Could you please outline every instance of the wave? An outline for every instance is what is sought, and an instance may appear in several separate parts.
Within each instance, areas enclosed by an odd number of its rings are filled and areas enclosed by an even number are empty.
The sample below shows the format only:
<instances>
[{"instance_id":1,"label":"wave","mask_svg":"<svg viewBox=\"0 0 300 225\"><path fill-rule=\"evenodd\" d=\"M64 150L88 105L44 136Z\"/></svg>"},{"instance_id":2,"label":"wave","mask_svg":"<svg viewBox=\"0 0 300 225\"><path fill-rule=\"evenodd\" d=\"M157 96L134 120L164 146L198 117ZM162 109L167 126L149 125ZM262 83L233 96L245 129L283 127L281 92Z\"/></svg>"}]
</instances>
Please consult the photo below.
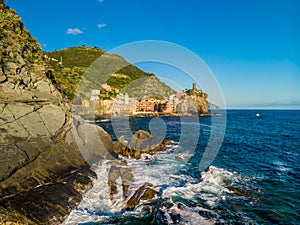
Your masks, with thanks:
<instances>
[{"instance_id":1,"label":"wave","mask_svg":"<svg viewBox=\"0 0 300 225\"><path fill-rule=\"evenodd\" d=\"M234 222L233 218L231 222L226 220L236 214L240 216L236 222L241 222L244 224L255 224L257 223L246 215L238 212L231 211L228 207L231 201L237 202L237 199L251 203L250 196L248 192L248 187L245 187L245 182L247 182L247 178L239 175L237 173L228 171L224 169L213 166L210 166L207 171L201 172L201 181L196 183L189 182L182 186L176 186L178 187L171 186L163 191L162 198L166 204L161 209L164 218L163 221L166 224L173 224L178 222L174 216L180 218L180 222L183 224L213 224L217 223L226 224Z\"/></svg>"},{"instance_id":2,"label":"wave","mask_svg":"<svg viewBox=\"0 0 300 225\"><path fill-rule=\"evenodd\" d=\"M115 196L114 201L111 201L109 193L109 187L107 183L108 171L113 162L111 161L106 161L93 167L98 177L94 182L93 188L84 195L82 201L78 207L74 209L64 223L65 225L83 223L105 223L117 217L123 218L126 216L129 220L137 216L142 217L145 205L151 206L152 202L158 201L162 202L158 206L154 204L152 207L157 207L156 212L160 217L161 222L167 224L179 220L183 224L214 224L220 217L219 213L215 210L218 206L219 202L227 199L228 195L234 192L228 188L228 184L237 180L237 175L224 169L218 168L211 165L207 171L201 173L201 181L191 177L187 174L178 174L174 173L174 168L166 163L153 162L155 167L148 167L144 160L128 160L128 166L132 169L135 179L132 191L136 189L147 182L153 183L153 188L159 191L158 197L149 201L143 201L137 207L134 212L123 212L125 202L121 191ZM121 185L121 180L119 180L117 185Z\"/></svg>"},{"instance_id":3,"label":"wave","mask_svg":"<svg viewBox=\"0 0 300 225\"><path fill-rule=\"evenodd\" d=\"M201 172L201 181L198 183L188 183L182 187L170 187L164 191L163 197L164 199L169 198L178 197L187 200L193 200L201 198L203 202L205 202L208 207L212 208L218 205L218 201L226 198L226 193L231 192L226 188L226 184L233 180L232 178L234 174L226 170L222 169L212 166L210 166L207 172Z\"/></svg>"}]
</instances>

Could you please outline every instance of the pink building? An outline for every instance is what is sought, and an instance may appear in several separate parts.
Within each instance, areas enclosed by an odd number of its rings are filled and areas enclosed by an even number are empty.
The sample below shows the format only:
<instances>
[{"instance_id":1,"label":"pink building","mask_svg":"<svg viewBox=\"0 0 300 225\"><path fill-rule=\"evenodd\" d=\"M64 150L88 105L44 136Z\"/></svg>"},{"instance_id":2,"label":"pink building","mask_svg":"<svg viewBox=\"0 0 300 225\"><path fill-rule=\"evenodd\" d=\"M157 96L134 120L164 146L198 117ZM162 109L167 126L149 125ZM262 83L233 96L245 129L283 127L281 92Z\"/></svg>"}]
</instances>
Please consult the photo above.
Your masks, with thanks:
<instances>
[{"instance_id":1,"label":"pink building","mask_svg":"<svg viewBox=\"0 0 300 225\"><path fill-rule=\"evenodd\" d=\"M176 93L175 97L178 99L182 98L182 97L186 96L186 93L182 91L183 92L180 92Z\"/></svg>"}]
</instances>

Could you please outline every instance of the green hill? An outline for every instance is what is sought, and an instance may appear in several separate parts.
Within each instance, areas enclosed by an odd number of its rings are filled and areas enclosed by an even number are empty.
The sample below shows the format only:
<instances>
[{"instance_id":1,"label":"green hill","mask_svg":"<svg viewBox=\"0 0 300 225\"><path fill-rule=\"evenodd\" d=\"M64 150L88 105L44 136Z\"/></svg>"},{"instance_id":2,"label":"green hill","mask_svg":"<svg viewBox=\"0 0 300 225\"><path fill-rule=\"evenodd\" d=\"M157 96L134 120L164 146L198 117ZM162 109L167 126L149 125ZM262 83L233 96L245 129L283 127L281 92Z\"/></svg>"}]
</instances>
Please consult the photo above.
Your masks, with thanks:
<instances>
[{"instance_id":1,"label":"green hill","mask_svg":"<svg viewBox=\"0 0 300 225\"><path fill-rule=\"evenodd\" d=\"M175 94L175 91L173 90L168 86L164 83L159 80L155 75L150 75L152 76L142 78L134 81L125 87L122 91L124 93L128 93L129 95L138 99L140 99L144 96L147 96L159 99L163 99L165 97Z\"/></svg>"},{"instance_id":2,"label":"green hill","mask_svg":"<svg viewBox=\"0 0 300 225\"><path fill-rule=\"evenodd\" d=\"M89 67L92 62L105 53L105 52L97 47L92 48L83 46L79 47L71 47L66 49L45 53L50 57L56 59L60 61L61 57L62 57L64 67L75 67L73 66L82 67ZM54 61L50 61L51 66L55 66L58 64Z\"/></svg>"},{"instance_id":3,"label":"green hill","mask_svg":"<svg viewBox=\"0 0 300 225\"><path fill-rule=\"evenodd\" d=\"M113 54L108 54L97 47L90 47L82 46L80 47L73 47L62 50L45 53L47 60L47 75L71 101L74 97L76 92L79 96L77 97L87 98L92 89L101 89L101 96L106 99L113 99L117 94L116 89L120 91L125 90L134 97L145 95L156 96L163 98L175 92L173 90L157 79L153 79L154 74L147 73L126 61L125 59L120 56ZM144 84L149 78L154 86L148 91L143 88ZM100 87L104 83L108 84L114 90L106 90ZM139 85L139 87L135 86L136 90L128 90L127 86L134 83ZM77 89L79 82L80 90ZM141 80L138 82L134 81Z\"/></svg>"}]
</instances>

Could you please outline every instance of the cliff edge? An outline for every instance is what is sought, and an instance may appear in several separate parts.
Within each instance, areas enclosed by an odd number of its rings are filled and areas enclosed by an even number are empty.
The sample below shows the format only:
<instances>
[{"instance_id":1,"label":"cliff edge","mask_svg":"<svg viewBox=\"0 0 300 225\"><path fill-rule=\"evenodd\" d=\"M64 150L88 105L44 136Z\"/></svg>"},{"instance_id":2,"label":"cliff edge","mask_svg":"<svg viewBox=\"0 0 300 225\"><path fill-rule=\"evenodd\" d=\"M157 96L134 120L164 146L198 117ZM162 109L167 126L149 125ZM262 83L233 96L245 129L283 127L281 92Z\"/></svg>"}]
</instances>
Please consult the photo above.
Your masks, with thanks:
<instances>
[{"instance_id":1,"label":"cliff edge","mask_svg":"<svg viewBox=\"0 0 300 225\"><path fill-rule=\"evenodd\" d=\"M36 39L31 37L30 33L25 28L16 12L8 7L0 0L0 130L0 223L43 224L60 224L74 207L80 202L82 194L92 186L91 178L96 176L88 164L104 158L114 158L110 153L114 148L110 137L102 128L87 124L78 117L73 118L70 107L57 89L45 75L45 65L42 52ZM97 139L100 143L92 143L89 139Z\"/></svg>"},{"instance_id":2,"label":"cliff edge","mask_svg":"<svg viewBox=\"0 0 300 225\"><path fill-rule=\"evenodd\" d=\"M185 91L184 95L180 100L178 105L177 106L177 112L181 115L194 116L198 116L209 115L209 104L207 99L208 95L201 90L200 90L196 88L196 84L194 82L193 87L194 88Z\"/></svg>"}]
</instances>

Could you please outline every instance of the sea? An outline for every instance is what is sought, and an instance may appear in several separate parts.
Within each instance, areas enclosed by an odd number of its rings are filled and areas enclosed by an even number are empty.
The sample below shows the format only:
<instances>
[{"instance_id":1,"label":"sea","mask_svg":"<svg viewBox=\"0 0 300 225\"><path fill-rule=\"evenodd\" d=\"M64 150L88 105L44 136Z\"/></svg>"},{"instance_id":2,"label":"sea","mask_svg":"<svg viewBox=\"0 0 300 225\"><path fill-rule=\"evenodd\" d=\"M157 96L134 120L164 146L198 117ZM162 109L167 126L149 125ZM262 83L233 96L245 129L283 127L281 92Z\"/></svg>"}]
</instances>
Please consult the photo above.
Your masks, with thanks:
<instances>
[{"instance_id":1,"label":"sea","mask_svg":"<svg viewBox=\"0 0 300 225\"><path fill-rule=\"evenodd\" d=\"M92 189L85 194L79 206L71 212L64 224L80 224L84 225L101 224L189 224L193 225L210 224L300 224L300 110L226 110L226 115L222 113L216 113L211 116L191 118L179 117L161 117L127 118L112 120L107 120L95 123L105 129L112 137L115 142L120 135L129 135L139 130L147 130L153 133L164 135L164 138L172 141L165 152L160 152L152 156L143 156L141 160L127 159L127 166L134 176L134 181L131 186L132 193L147 182L153 184L153 189L158 191L157 196L150 200L140 201L134 210L129 211L124 209L125 200L123 198L121 185L122 181L118 180L119 192L114 199L110 198L107 180L108 172L113 163L108 160L100 162L92 166L98 176ZM220 137L219 143L211 142L212 129L226 119L225 133L220 132ZM205 154L215 146L217 148L210 158L208 156L209 165L204 169L199 166ZM156 124L166 124L161 128L155 129Z\"/></svg>"}]
</instances>

